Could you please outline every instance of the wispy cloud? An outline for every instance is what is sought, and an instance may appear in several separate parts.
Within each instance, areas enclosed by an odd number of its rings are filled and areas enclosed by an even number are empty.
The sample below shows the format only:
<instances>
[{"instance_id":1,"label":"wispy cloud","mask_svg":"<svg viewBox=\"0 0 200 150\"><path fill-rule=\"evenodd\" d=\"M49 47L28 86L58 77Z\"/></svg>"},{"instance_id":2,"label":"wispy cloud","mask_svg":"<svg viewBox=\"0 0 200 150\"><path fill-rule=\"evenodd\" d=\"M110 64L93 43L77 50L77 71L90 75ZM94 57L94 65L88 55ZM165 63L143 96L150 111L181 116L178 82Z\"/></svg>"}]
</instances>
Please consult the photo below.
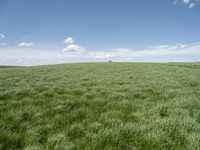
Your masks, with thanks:
<instances>
[{"instance_id":1,"label":"wispy cloud","mask_svg":"<svg viewBox=\"0 0 200 150\"><path fill-rule=\"evenodd\" d=\"M9 44L7 43L0 43L0 46L7 46Z\"/></svg>"},{"instance_id":2,"label":"wispy cloud","mask_svg":"<svg viewBox=\"0 0 200 150\"><path fill-rule=\"evenodd\" d=\"M148 49L138 50L127 48L119 48L104 50L95 51L85 50L85 53L81 55L79 55L73 54L77 57L92 58L98 59L105 58L126 58L133 57L131 58L140 57L146 57L153 56L151 57L164 56L170 56L197 55L197 54L200 55L200 43L184 44L183 44L179 43L181 44L169 45L158 45L149 47Z\"/></svg>"},{"instance_id":3,"label":"wispy cloud","mask_svg":"<svg viewBox=\"0 0 200 150\"><path fill-rule=\"evenodd\" d=\"M177 0L174 0L173 4L176 5L177 4Z\"/></svg>"},{"instance_id":4,"label":"wispy cloud","mask_svg":"<svg viewBox=\"0 0 200 150\"><path fill-rule=\"evenodd\" d=\"M167 45L159 45L153 46L148 49L142 50L134 50L126 48L116 49L106 51L102 52L98 52L95 54L91 54L95 57L104 58L102 57L106 58L110 57L111 58L118 57L122 58L131 57L139 57L156 56L166 56L189 55L193 55L200 54L200 43L195 43L193 44L185 44Z\"/></svg>"},{"instance_id":5,"label":"wispy cloud","mask_svg":"<svg viewBox=\"0 0 200 150\"><path fill-rule=\"evenodd\" d=\"M195 6L195 3L190 3L188 6L188 8L191 8Z\"/></svg>"},{"instance_id":6,"label":"wispy cloud","mask_svg":"<svg viewBox=\"0 0 200 150\"><path fill-rule=\"evenodd\" d=\"M67 45L63 50L63 52L72 52L78 54L82 54L86 52L86 49L76 44L75 43L75 42L72 37L69 37L65 39L64 40L63 42Z\"/></svg>"},{"instance_id":7,"label":"wispy cloud","mask_svg":"<svg viewBox=\"0 0 200 150\"><path fill-rule=\"evenodd\" d=\"M34 42L21 42L16 46L21 47L30 47L34 46Z\"/></svg>"},{"instance_id":8,"label":"wispy cloud","mask_svg":"<svg viewBox=\"0 0 200 150\"><path fill-rule=\"evenodd\" d=\"M187 4L191 2L191 0L183 0L183 3Z\"/></svg>"},{"instance_id":9,"label":"wispy cloud","mask_svg":"<svg viewBox=\"0 0 200 150\"><path fill-rule=\"evenodd\" d=\"M188 7L188 8L192 8L200 4L200 0L178 0L174 0L174 4L177 4L179 2L177 1L181 1L181 3L182 3Z\"/></svg>"},{"instance_id":10,"label":"wispy cloud","mask_svg":"<svg viewBox=\"0 0 200 150\"><path fill-rule=\"evenodd\" d=\"M5 37L5 35L1 33L0 34L0 39L6 38Z\"/></svg>"}]
</instances>

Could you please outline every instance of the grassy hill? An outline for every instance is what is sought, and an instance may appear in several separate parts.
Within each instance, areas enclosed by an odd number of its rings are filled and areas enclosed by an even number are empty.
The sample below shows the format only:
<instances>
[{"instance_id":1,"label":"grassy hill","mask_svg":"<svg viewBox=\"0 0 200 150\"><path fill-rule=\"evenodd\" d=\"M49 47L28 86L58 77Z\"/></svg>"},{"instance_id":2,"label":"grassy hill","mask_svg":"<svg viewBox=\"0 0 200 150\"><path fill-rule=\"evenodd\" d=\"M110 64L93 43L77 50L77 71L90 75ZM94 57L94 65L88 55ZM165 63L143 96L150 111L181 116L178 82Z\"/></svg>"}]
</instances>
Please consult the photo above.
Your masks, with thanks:
<instances>
[{"instance_id":1,"label":"grassy hill","mask_svg":"<svg viewBox=\"0 0 200 150\"><path fill-rule=\"evenodd\" d=\"M85 63L81 64L70 64L30 67L13 67L9 68L3 67L0 68L0 150L15 150L19 149L30 150L62 150L66 149L81 150L85 149L92 150L108 150L155 149L200 149L200 63L173 63L163 64L131 63Z\"/></svg>"}]
</instances>

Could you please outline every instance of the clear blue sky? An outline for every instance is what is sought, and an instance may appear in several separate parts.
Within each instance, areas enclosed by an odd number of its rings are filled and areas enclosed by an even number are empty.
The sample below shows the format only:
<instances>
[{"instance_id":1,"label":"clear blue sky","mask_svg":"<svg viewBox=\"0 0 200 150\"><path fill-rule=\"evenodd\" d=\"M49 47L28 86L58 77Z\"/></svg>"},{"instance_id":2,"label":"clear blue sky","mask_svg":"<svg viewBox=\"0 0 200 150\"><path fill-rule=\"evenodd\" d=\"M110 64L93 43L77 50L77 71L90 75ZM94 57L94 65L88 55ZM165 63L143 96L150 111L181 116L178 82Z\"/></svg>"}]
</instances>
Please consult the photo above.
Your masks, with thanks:
<instances>
[{"instance_id":1,"label":"clear blue sky","mask_svg":"<svg viewBox=\"0 0 200 150\"><path fill-rule=\"evenodd\" d=\"M72 37L75 41L86 49L91 51L96 50L101 50L123 48L127 48L139 50L144 50L151 46L160 45L175 45L179 43L184 43L188 44L200 42L200 8L198 0L189 0L188 2L183 0L101 0L0 0L0 33L6 36L0 41L9 47L13 47L22 42L34 42L35 47L60 48L64 48L65 44L61 42L68 37ZM1 47L1 52L5 49Z\"/></svg>"}]
</instances>

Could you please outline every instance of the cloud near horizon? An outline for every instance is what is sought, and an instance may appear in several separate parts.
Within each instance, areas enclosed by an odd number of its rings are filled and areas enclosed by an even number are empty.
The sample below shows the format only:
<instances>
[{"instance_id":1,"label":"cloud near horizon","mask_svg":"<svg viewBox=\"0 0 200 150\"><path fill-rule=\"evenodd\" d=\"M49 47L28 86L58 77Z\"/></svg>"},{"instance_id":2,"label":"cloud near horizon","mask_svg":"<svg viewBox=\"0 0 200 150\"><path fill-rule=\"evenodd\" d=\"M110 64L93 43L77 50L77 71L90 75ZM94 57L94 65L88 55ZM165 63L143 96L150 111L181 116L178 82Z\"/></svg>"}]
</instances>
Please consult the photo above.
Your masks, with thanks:
<instances>
[{"instance_id":1,"label":"cloud near horizon","mask_svg":"<svg viewBox=\"0 0 200 150\"><path fill-rule=\"evenodd\" d=\"M33 42L21 42L16 46L21 47L31 47L35 45L35 43Z\"/></svg>"},{"instance_id":2,"label":"cloud near horizon","mask_svg":"<svg viewBox=\"0 0 200 150\"><path fill-rule=\"evenodd\" d=\"M136 50L128 48L119 48L103 50L95 51L86 50L86 49L74 44L75 43L73 39L73 38L70 37L64 40L64 43L66 43L68 47L64 48L63 52L67 52L72 54L76 57L93 58L98 59L113 58L117 58L140 57L159 56L168 56L187 55L193 55L200 54L200 43L184 44L181 43L173 45L160 45L152 46L147 49L141 50ZM72 53L75 52L77 53Z\"/></svg>"},{"instance_id":3,"label":"cloud near horizon","mask_svg":"<svg viewBox=\"0 0 200 150\"><path fill-rule=\"evenodd\" d=\"M88 50L84 49L84 53L79 53L83 51L78 47L74 47L74 42L68 42L67 48L70 49L63 52L58 49L40 48L34 48L34 50L31 50L12 48L7 47L8 50L0 51L0 65L35 65L52 64L72 62L93 61L105 61L109 60L118 61L138 61L163 62L184 61L200 61L200 43L183 44L167 45L158 45L152 46L146 49L141 50L137 50L126 48L121 48L102 50Z\"/></svg>"},{"instance_id":4,"label":"cloud near horizon","mask_svg":"<svg viewBox=\"0 0 200 150\"><path fill-rule=\"evenodd\" d=\"M196 55L200 55L200 43L196 43L192 44L185 44L167 45L159 45L153 46L148 49L140 50L134 50L126 48L116 49L99 52L88 52L88 55L90 55L96 58L117 58L115 57L122 58L128 58L133 57L131 58L142 57L150 57L169 56L181 56Z\"/></svg>"},{"instance_id":5,"label":"cloud near horizon","mask_svg":"<svg viewBox=\"0 0 200 150\"><path fill-rule=\"evenodd\" d=\"M81 54L85 53L86 49L76 44L75 43L75 42L72 37L69 37L65 39L64 40L63 42L67 45L63 50L63 52L72 52L77 54Z\"/></svg>"}]
</instances>

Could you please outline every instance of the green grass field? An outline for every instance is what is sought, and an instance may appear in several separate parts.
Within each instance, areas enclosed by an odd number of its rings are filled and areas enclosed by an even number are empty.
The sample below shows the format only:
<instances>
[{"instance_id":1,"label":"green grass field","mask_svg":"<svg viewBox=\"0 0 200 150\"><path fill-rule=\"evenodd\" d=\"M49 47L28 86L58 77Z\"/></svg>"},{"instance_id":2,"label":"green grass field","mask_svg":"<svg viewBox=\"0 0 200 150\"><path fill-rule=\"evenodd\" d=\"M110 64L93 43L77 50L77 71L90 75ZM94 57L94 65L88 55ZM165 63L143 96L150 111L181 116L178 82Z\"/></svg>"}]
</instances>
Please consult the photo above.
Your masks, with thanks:
<instances>
[{"instance_id":1,"label":"green grass field","mask_svg":"<svg viewBox=\"0 0 200 150\"><path fill-rule=\"evenodd\" d=\"M168 63L164 64L142 63L82 63L78 64L70 64L30 67L0 67L0 150L15 150L19 149L28 150L127 150L174 149L182 149L195 150L200 149L200 63Z\"/></svg>"}]
</instances>

